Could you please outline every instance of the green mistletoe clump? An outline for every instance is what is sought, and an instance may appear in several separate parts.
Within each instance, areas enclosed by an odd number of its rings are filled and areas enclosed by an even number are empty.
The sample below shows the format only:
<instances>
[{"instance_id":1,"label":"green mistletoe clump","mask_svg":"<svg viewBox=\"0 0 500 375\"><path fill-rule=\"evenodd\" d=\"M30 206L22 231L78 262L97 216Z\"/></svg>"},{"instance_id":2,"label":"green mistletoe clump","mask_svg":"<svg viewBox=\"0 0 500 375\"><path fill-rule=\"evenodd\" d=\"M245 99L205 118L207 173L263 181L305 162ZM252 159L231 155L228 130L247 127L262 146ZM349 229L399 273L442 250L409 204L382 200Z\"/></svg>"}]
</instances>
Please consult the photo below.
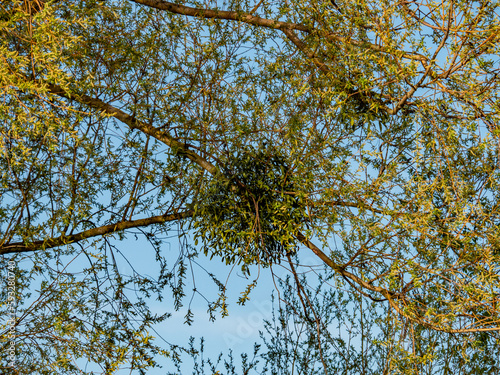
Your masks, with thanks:
<instances>
[{"instance_id":1,"label":"green mistletoe clump","mask_svg":"<svg viewBox=\"0 0 500 375\"><path fill-rule=\"evenodd\" d=\"M298 178L282 153L270 147L263 147L259 149L249 146L242 149L232 157L228 158L218 172L220 175L214 177L204 191L203 197L197 206L195 225L196 230L195 239L201 238L204 253L222 257L228 264L235 262L244 264L243 269L250 264L261 264L265 266L280 262L281 258L295 249L296 245L295 233L304 225L305 211L304 199L306 195L301 191Z\"/></svg>"}]
</instances>

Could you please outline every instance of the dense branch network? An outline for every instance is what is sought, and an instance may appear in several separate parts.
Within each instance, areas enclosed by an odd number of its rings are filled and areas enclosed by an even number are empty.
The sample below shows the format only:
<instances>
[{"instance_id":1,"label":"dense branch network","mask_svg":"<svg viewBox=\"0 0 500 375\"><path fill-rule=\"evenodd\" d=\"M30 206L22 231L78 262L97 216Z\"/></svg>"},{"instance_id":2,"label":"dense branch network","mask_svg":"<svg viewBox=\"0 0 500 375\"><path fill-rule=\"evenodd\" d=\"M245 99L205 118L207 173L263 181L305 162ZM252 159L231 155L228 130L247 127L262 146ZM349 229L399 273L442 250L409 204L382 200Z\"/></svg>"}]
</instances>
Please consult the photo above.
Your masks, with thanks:
<instances>
[{"instance_id":1,"label":"dense branch network","mask_svg":"<svg viewBox=\"0 0 500 375\"><path fill-rule=\"evenodd\" d=\"M251 13L195 8L159 0L133 0L132 2L169 13L200 19L223 20L280 31L292 45L292 49L325 77L334 76L340 65L328 53L327 43L347 49L352 48L359 52L352 54L361 58L366 54L372 53L392 63L386 78L381 74L376 77L377 84L367 83L363 88L343 77L336 82L343 89L343 94L354 100L354 104L347 101L340 104L349 104L361 113L352 114L360 117L348 135L360 135L364 125L381 128L378 134L387 138L378 146L380 155L383 145L392 145L396 136L392 138L382 128L391 122L391 117L402 116L420 111L422 128L428 127L427 134L440 134L438 141L430 140L427 144L414 146L415 159L422 158L421 165L412 161L407 169L422 169L420 186L424 186L433 174L445 176L453 167L451 160L453 152L439 149L456 142L451 131L439 126L437 117L453 121L482 119L494 136L495 126L491 118L497 111L492 104L465 91L466 85L452 80L453 75L467 67L480 56L489 54L498 39L498 28L493 27L479 37L475 37L475 23L479 22L480 15L470 22L466 31L456 28L457 19L453 14L454 10L451 6L440 20L441 26L437 27L421 18L404 1L399 4L409 17L426 26L436 30L436 48L427 55L403 50L401 46L393 46L390 41L378 44L372 43L360 32L360 39L332 32L318 26L262 18ZM450 332L467 332L499 330L498 319L494 316L490 319L474 313L463 314L474 322L466 328L454 329L436 324L426 316L425 303L417 299L422 297L416 294L418 277L402 278L392 288L383 282L385 277L398 271L385 269L384 260L392 261L397 258L395 254L388 254L382 259L374 259L383 271L370 278L364 277L355 264L369 250L361 246L347 262L336 261L317 246L297 226L292 233L297 241L308 248L329 267L361 293L375 300L381 295L398 313L415 322L439 330ZM160 127L138 119L135 113L129 114L114 104L117 100L108 102L81 92L44 81L35 75L24 80L45 87L49 93L69 102L75 102L105 116L111 117L126 125L128 130L135 131L155 139L170 148L172 153L187 160L202 172L206 171L212 177L222 178L224 183L233 181L222 173L220 159L208 151L196 152L189 141L166 130L169 124L164 124ZM196 215L196 210L187 210L182 212L171 212L142 219L121 221L72 234L63 234L44 240L39 240L28 243L6 243L0 246L0 254L43 250L81 241L90 238L138 227L191 218ZM406 217L418 218L419 212L435 210L428 217L435 221L430 230L414 242L444 238L448 241L443 253L451 247L456 259L450 268L458 273L448 276L451 284L459 285L453 278L472 263L462 264L464 255L450 245L449 238L454 236L441 224L454 221L453 213L443 213L449 205L441 202L430 208L412 208L413 201L401 202L400 209L406 209ZM355 196L352 200L340 199L307 202L307 208L316 209L322 206L332 206L332 211L351 208L357 212L369 212L380 217L380 222L404 222L405 213L397 212L393 202L384 207L383 198L375 204L361 197ZM449 47L448 42L454 38L463 39L445 68L439 68L438 56ZM428 155L430 148L446 161L443 168L425 171L426 161L420 154ZM445 97L438 98L435 112L425 108L425 94L418 96L421 90L439 90ZM372 193L390 196L376 180L383 179L386 167L390 169L390 162L379 166L379 173L374 183L364 185ZM318 85L314 70L306 79L311 89L327 92L329 88ZM415 229L398 228L386 241L392 240L391 236L404 235L410 236ZM467 113L460 113L456 103L449 100L457 100L473 109ZM373 24L363 24L358 27L364 31L377 29L379 20L373 20ZM247 215L259 226L259 212L256 201L255 210ZM403 83L399 91L392 92L386 88L399 79ZM241 186L233 184L228 191L243 195ZM411 192L417 200L428 192L415 190ZM496 72L493 78L484 81L484 93L496 77ZM353 80L364 75L361 71L352 73ZM405 150L401 150L394 161L402 160ZM417 300L423 308L416 309L410 305ZM368 158L362 155L359 159L358 166L362 165ZM455 228L456 237L468 231ZM211 140L197 139L200 144L208 144ZM446 199L436 195L430 199L438 201ZM447 181L457 192L451 176ZM339 185L348 185L348 181L339 179ZM75 82L75 86L84 86L82 82ZM407 125L412 121L417 121L415 117L409 119ZM275 194L277 189L266 189ZM433 263L430 256L424 260ZM270 206L271 199L267 199L266 204ZM367 80L359 79L360 85ZM430 285L435 279L429 278ZM439 285L443 290L448 286ZM463 35L473 35L468 39Z\"/></svg>"}]
</instances>

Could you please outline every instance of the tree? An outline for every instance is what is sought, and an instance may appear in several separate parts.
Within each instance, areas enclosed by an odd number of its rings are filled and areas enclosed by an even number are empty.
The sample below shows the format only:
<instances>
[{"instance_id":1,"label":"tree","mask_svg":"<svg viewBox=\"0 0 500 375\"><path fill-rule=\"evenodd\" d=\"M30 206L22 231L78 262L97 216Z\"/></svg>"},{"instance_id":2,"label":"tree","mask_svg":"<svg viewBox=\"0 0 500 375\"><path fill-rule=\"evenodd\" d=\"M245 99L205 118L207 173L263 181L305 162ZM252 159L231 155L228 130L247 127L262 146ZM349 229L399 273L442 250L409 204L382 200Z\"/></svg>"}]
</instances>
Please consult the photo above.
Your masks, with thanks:
<instances>
[{"instance_id":1,"label":"tree","mask_svg":"<svg viewBox=\"0 0 500 375\"><path fill-rule=\"evenodd\" d=\"M308 343L316 348L325 373L334 365L325 363L320 336L329 334L321 309L337 299L335 289L349 289L354 306L369 302L377 306L361 312L387 327L371 355L384 357L390 371L397 358L411 358L396 371L412 373L426 364L444 373L460 366L460 356L481 366L499 366L479 354L497 344L499 326L499 155L498 2L442 1L438 3L411 1L338 3L338 8L324 1L170 3L162 0L84 1L17 0L0 5L1 55L1 230L0 251L5 269L14 264L16 294L19 304L15 326L19 373L81 373L76 361L80 358L102 365L103 374L126 368L144 371L155 364L155 355L174 355L151 340L150 327L168 317L151 315L146 302L152 294L162 298L166 286L172 289L177 309L182 305L187 264L202 254L239 266L248 277L255 267L271 268L281 263L290 268L298 303L317 332ZM149 241L159 266L158 276L122 275L115 263L120 250L111 238L124 241L132 235L141 235ZM315 305L295 264L309 251L323 263L332 282L331 302ZM174 267L168 266L163 243L173 233L186 239ZM226 314L225 285L213 277L221 292L219 300L209 302L210 314ZM434 351L425 341L459 347L464 351ZM86 259L78 272L65 272L73 259ZM22 306L30 292L41 282L31 305ZM239 302L250 299L252 281ZM1 294L4 307L9 302L6 288ZM137 298L126 291L136 287Z\"/></svg>"}]
</instances>

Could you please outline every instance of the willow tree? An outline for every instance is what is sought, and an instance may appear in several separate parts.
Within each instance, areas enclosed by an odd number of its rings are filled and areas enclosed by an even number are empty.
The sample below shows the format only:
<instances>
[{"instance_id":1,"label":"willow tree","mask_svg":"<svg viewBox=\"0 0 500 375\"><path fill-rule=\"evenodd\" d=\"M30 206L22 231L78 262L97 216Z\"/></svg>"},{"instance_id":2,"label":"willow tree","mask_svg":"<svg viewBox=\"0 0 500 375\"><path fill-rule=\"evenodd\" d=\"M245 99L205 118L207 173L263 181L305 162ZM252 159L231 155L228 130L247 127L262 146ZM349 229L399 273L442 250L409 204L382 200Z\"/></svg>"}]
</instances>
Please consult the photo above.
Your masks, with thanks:
<instances>
[{"instance_id":1,"label":"willow tree","mask_svg":"<svg viewBox=\"0 0 500 375\"><path fill-rule=\"evenodd\" d=\"M181 307L186 264L197 255L239 266L248 276L256 266L271 270L280 263L289 267L303 314L291 309L316 327L315 345L327 373L320 336L328 329L295 264L303 254L313 254L326 268L333 292L348 289L354 301L374 304L389 328L378 347L386 349L387 371L418 372L418 366L401 366L400 357L427 363L467 361L495 344L500 324L498 267L500 254L498 53L500 42L497 1L380 1L332 2L315 0L170 3L162 0L72 1L17 0L0 4L1 154L0 254L3 267L13 267L18 308L14 326L18 373L81 373L80 360L97 363L105 374L124 368L144 371L155 364L155 356L170 354L151 338L151 326L167 317L151 315L146 302L150 295L164 296L164 288L171 286L177 307ZM138 234L149 240L161 271L154 278L120 273L114 262L119 242ZM164 238L174 235L193 239L193 244L184 242L174 268L166 264ZM451 340L465 350L452 353L434 351L426 341L439 343ZM210 312L227 314L223 283L220 298L209 303ZM9 345L7 324L2 334L2 345ZM10 300L4 288L1 302L6 309ZM80 272L66 272L76 264L79 259ZM252 282L240 302L250 298ZM139 290L138 297L127 292L130 286Z\"/></svg>"}]
</instances>

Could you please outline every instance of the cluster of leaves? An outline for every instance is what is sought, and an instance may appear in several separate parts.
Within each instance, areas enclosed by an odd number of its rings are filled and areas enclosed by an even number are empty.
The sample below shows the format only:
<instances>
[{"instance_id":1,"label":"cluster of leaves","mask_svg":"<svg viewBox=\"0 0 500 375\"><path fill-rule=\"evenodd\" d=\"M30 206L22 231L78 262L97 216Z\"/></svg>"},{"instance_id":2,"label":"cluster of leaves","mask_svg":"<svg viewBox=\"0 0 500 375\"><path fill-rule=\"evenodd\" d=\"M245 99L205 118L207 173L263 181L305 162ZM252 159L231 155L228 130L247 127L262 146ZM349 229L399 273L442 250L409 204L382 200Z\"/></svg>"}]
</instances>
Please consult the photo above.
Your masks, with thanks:
<instances>
[{"instance_id":1,"label":"cluster of leaves","mask_svg":"<svg viewBox=\"0 0 500 375\"><path fill-rule=\"evenodd\" d=\"M201 238L204 252L212 256L220 256L228 264L243 263L245 271L248 264L260 264L266 266L277 263L287 254L295 251L297 244L294 234L303 228L306 222L305 202L305 194L300 184L300 180L289 165L285 154L279 150L266 145L259 147L249 146L242 148L223 161L220 172L203 189L197 207L194 225L196 238Z\"/></svg>"}]
</instances>

